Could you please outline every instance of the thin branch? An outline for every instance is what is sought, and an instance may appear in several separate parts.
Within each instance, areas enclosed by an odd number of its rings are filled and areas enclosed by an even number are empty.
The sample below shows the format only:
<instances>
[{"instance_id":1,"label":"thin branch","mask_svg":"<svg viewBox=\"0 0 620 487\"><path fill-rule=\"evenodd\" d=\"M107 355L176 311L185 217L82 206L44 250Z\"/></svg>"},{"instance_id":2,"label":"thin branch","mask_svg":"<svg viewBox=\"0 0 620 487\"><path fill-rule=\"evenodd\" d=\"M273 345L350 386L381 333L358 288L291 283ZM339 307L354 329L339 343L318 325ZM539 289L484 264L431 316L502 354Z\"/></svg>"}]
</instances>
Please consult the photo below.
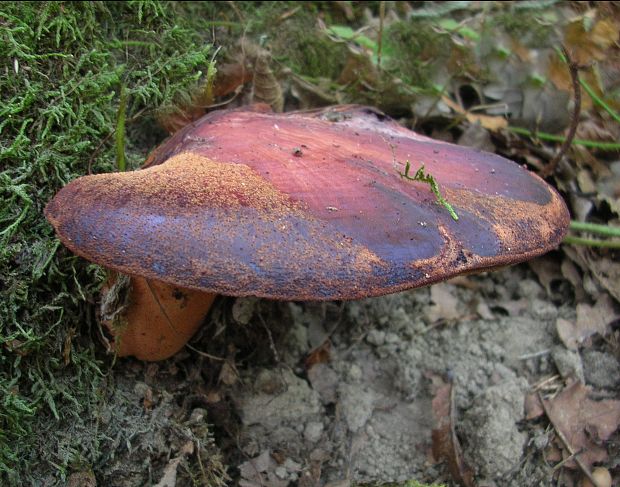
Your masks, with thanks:
<instances>
[{"instance_id":1,"label":"thin branch","mask_svg":"<svg viewBox=\"0 0 620 487\"><path fill-rule=\"evenodd\" d=\"M541 170L540 174L543 178L552 175L555 171L559 162L568 150L576 133L577 128L579 121L579 116L581 108L581 90L579 80L579 73L580 65L573 61L564 45L561 48L567 62L572 82L574 97L574 108L571 117L571 124L567 135L560 149L546 167Z\"/></svg>"}]
</instances>

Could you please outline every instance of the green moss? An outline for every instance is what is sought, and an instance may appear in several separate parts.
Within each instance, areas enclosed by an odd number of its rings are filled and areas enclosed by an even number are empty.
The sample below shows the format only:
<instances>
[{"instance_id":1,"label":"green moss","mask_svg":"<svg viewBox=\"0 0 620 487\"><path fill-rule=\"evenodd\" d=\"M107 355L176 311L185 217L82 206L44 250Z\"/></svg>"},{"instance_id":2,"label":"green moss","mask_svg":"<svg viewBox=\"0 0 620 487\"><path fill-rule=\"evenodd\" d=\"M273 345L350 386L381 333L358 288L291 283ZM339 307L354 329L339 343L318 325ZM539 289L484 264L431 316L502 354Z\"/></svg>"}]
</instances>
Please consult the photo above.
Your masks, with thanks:
<instances>
[{"instance_id":1,"label":"green moss","mask_svg":"<svg viewBox=\"0 0 620 487\"><path fill-rule=\"evenodd\" d=\"M549 21L539 21L536 17L537 13L542 16L546 13L545 11L537 12L533 12L529 10L522 10L510 9L509 11L498 14L492 17L492 21L486 27L489 35L496 34L498 27L505 30L509 34L511 38L516 39L525 46L539 48L546 46L550 46L554 36L554 31L549 25Z\"/></svg>"},{"instance_id":2,"label":"green moss","mask_svg":"<svg viewBox=\"0 0 620 487\"><path fill-rule=\"evenodd\" d=\"M114 137L121 84L127 89L127 129L126 148L129 167L137 167L149 149L137 136L135 126L152 127L154 110L171 103L179 94L193 86L206 70L213 50L209 44L209 14L195 15L200 4L135 1L129 2L0 2L0 271L0 484L21 485L33 483L36 470L45 466L56 480L64 478L70 465L79 459L94 464L106 439L96 438L84 446L80 437L60 439L54 431L59 421L75 421L76 425L96 416L95 407L102 393L102 367L105 362L95 356L93 302L104 275L101 269L73 256L59 244L43 215L44 206L60 187L78 176L115 169Z\"/></svg>"},{"instance_id":3,"label":"green moss","mask_svg":"<svg viewBox=\"0 0 620 487\"><path fill-rule=\"evenodd\" d=\"M446 63L453 48L448 35L437 33L428 22L411 20L393 23L385 32L385 69L392 74L402 79L411 86L426 88L430 88L433 81L431 75L438 70L439 66Z\"/></svg>"},{"instance_id":4,"label":"green moss","mask_svg":"<svg viewBox=\"0 0 620 487\"><path fill-rule=\"evenodd\" d=\"M324 15L329 12L328 6L318 2L309 2L302 5L298 2L266 2L255 14L250 24L249 32L259 39L265 47L271 51L274 59L300 76L311 78L324 78L337 79L346 61L347 49L344 44L336 44L317 28L317 18L320 10ZM285 16L294 11L289 18Z\"/></svg>"}]
</instances>

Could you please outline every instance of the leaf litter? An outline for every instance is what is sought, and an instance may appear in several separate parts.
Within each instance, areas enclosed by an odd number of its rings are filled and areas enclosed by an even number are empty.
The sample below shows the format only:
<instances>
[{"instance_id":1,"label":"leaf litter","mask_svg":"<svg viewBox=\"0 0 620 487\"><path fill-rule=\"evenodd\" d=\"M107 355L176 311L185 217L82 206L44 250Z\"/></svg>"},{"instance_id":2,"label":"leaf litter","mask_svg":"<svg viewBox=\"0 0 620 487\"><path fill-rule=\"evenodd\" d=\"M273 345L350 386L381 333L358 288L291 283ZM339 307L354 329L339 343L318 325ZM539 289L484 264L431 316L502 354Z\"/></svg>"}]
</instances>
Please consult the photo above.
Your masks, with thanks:
<instances>
[{"instance_id":1,"label":"leaf litter","mask_svg":"<svg viewBox=\"0 0 620 487\"><path fill-rule=\"evenodd\" d=\"M575 382L567 387L553 398L543 399L547 415L557 432L561 434L565 440L559 440L559 447L563 450L564 466L571 468L577 468L574 459L567 459L569 456L579 460L590 470L595 463L604 463L608 458L608 451L603 445L620 426L620 400L608 399L595 400L591 399L592 389L579 382Z\"/></svg>"}]
</instances>

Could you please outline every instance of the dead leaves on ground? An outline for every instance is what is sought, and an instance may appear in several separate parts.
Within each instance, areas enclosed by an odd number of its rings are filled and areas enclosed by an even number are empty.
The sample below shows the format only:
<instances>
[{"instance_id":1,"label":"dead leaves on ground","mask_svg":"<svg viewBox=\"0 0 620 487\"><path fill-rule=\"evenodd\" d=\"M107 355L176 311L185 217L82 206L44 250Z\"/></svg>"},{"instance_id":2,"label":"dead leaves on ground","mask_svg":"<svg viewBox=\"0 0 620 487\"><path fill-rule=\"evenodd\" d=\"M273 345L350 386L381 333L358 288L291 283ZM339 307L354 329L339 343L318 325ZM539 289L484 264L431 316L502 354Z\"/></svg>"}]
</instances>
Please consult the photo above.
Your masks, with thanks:
<instances>
[{"instance_id":1,"label":"dead leaves on ground","mask_svg":"<svg viewBox=\"0 0 620 487\"><path fill-rule=\"evenodd\" d=\"M620 426L620 400L610 399L596 400L592 398L593 390L589 387L579 382L574 382L552 398L544 399L540 395L530 394L526 400L526 409L527 419L534 419L546 414L555 432L555 441L547 447L545 456L547 461L556 462L561 462L562 466L572 469L581 468L586 476L592 477L593 465L609 461L608 452L605 443Z\"/></svg>"},{"instance_id":2,"label":"dead leaves on ground","mask_svg":"<svg viewBox=\"0 0 620 487\"><path fill-rule=\"evenodd\" d=\"M577 350L582 343L593 335L598 334L605 337L610 331L610 327L611 323L620 318L620 313L616 312L613 300L608 294L602 294L593 306L586 303L578 303L576 309L576 320L573 322L563 318L558 318L556 325L556 329L560 338L566 347L571 350Z\"/></svg>"},{"instance_id":3,"label":"dead leaves on ground","mask_svg":"<svg viewBox=\"0 0 620 487\"><path fill-rule=\"evenodd\" d=\"M432 403L432 407L435 420L435 427L432 431L432 449L433 457L438 461L445 461L452 477L455 481L467 487L475 486L473 471L465 462L459 441L455 429L456 415L453 384L445 381L438 374L428 373L427 377L432 381L434 391Z\"/></svg>"}]
</instances>

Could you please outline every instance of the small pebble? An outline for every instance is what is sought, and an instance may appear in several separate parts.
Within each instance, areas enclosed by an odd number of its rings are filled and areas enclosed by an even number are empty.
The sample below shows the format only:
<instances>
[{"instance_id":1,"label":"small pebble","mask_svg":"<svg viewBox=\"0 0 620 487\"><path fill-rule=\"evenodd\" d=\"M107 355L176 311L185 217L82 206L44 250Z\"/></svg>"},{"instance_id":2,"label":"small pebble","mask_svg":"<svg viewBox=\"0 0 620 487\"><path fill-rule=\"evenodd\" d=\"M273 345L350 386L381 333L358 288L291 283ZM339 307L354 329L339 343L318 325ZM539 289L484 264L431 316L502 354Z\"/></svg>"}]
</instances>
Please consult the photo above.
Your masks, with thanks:
<instances>
[{"instance_id":1,"label":"small pebble","mask_svg":"<svg viewBox=\"0 0 620 487\"><path fill-rule=\"evenodd\" d=\"M597 485L593 486L591 481L586 477L584 476L580 487L611 487L612 483L612 478L609 470L603 467L595 467L592 472L592 476Z\"/></svg>"}]
</instances>

